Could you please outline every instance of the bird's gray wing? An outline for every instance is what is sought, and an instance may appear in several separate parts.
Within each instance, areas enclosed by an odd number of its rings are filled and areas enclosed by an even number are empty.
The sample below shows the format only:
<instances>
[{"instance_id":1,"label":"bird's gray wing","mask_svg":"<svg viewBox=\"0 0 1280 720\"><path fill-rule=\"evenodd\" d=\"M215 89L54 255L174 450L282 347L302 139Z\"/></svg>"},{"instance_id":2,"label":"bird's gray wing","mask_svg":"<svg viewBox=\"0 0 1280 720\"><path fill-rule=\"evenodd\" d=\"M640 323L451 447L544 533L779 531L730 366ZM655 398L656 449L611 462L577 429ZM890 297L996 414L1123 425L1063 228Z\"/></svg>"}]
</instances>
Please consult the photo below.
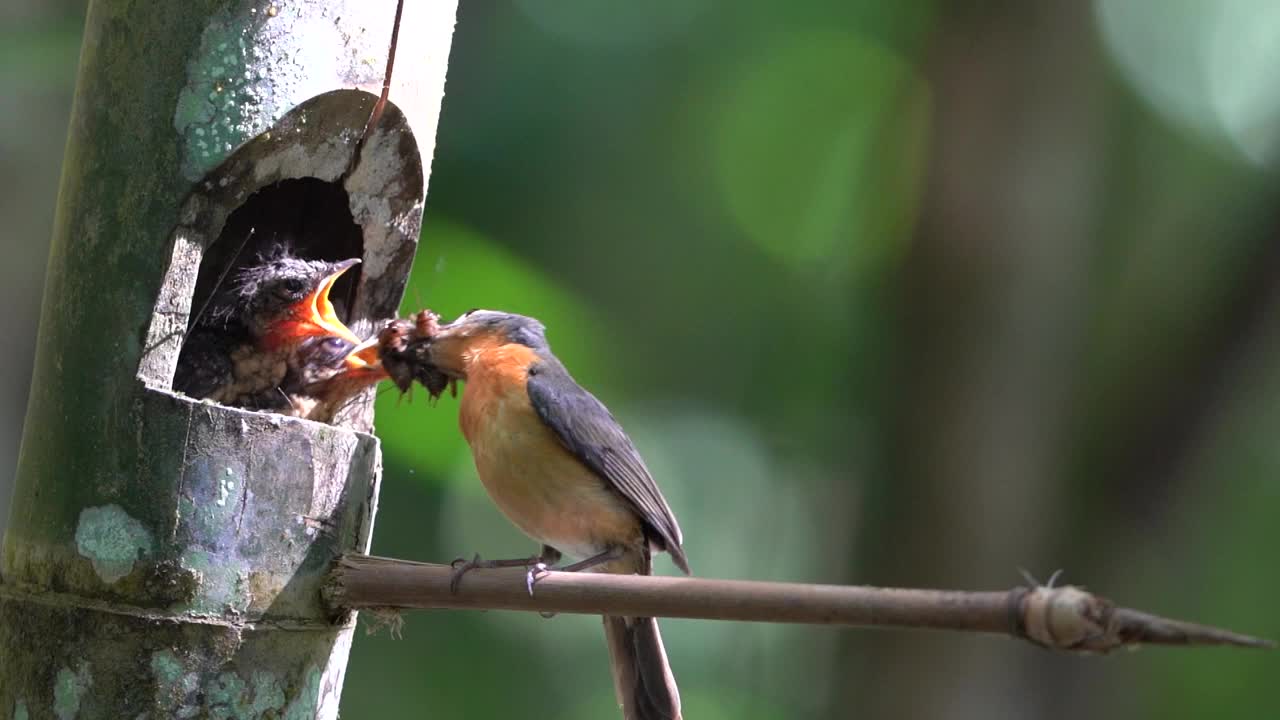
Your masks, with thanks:
<instances>
[{"instance_id":1,"label":"bird's gray wing","mask_svg":"<svg viewBox=\"0 0 1280 720\"><path fill-rule=\"evenodd\" d=\"M590 393L577 384L558 360L545 357L529 368L527 391L532 405L543 422L555 432L564 447L604 480L634 507L661 546L671 554L674 561L686 574L690 571L682 546L682 535L674 516L634 445L606 407Z\"/></svg>"}]
</instances>

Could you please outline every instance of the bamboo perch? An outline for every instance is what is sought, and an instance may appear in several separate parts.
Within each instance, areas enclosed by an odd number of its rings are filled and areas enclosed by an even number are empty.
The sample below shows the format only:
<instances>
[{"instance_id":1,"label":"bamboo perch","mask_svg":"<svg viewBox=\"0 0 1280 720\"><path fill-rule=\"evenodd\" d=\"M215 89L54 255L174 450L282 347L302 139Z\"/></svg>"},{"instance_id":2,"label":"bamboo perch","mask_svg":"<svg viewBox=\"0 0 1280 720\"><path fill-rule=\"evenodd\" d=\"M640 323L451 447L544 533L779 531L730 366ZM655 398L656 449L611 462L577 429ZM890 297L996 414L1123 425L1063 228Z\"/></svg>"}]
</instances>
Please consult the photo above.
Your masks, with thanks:
<instances>
[{"instance_id":1,"label":"bamboo perch","mask_svg":"<svg viewBox=\"0 0 1280 720\"><path fill-rule=\"evenodd\" d=\"M999 592L974 592L763 582L680 577L541 572L531 595L526 586L526 570L517 568L471 570L462 578L457 594L450 592L451 566L350 554L340 557L325 588L326 600L334 610L387 609L495 609L543 612L888 627L926 628L1005 634L1058 650L1103 653L1122 647L1144 644L1187 645L1226 645L1261 648L1274 648L1273 642L1207 626L1172 620L1115 605L1074 585L1021 587Z\"/></svg>"}]
</instances>

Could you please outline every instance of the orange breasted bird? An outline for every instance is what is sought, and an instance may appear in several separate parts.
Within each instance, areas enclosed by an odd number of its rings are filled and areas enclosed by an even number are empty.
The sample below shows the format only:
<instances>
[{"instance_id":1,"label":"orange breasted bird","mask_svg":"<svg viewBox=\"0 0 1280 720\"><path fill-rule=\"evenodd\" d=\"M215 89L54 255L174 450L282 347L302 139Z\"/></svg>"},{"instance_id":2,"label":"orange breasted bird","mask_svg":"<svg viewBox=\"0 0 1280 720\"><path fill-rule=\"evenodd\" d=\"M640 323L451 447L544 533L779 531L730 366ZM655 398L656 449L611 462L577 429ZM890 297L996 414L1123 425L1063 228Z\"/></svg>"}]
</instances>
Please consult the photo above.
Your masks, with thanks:
<instances>
[{"instance_id":1,"label":"orange breasted bird","mask_svg":"<svg viewBox=\"0 0 1280 720\"><path fill-rule=\"evenodd\" d=\"M217 293L192 327L180 352L173 389L195 398L208 399L224 404L326 421L352 396L386 376L364 353L353 352L361 341L338 317L328 295L337 279L359 259L336 262L304 260L280 251L239 272L229 286Z\"/></svg>"},{"instance_id":2,"label":"orange breasted bird","mask_svg":"<svg viewBox=\"0 0 1280 720\"><path fill-rule=\"evenodd\" d=\"M667 551L681 571L690 572L677 521L632 441L602 402L580 386L551 351L542 323L530 317L484 310L474 310L435 330L427 347L430 362L451 377L466 381L460 406L460 426L470 446L480 480L501 511L527 535L544 546L538 561L556 563L561 551L584 560L557 569L650 574L652 552ZM637 720L680 719L679 695L654 618L604 617L604 622L617 691L626 717ZM508 565L529 561L475 561L462 567Z\"/></svg>"}]
</instances>

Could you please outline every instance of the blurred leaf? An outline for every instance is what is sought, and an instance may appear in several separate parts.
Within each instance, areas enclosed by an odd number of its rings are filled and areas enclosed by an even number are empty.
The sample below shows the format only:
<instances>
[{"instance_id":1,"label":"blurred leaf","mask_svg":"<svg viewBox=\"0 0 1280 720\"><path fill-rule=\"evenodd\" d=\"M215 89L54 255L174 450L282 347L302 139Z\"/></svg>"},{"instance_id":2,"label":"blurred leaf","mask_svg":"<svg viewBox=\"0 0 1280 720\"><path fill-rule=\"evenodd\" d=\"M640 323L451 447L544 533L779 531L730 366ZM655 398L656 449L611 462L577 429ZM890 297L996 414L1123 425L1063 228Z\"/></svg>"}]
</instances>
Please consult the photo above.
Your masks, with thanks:
<instances>
[{"instance_id":1,"label":"blurred leaf","mask_svg":"<svg viewBox=\"0 0 1280 720\"><path fill-rule=\"evenodd\" d=\"M615 52L650 48L684 31L709 4L709 0L659 0L641 4L623 3L601 3L594 0L557 0L553 2L538 0L520 0L514 4L538 27L562 40L597 51Z\"/></svg>"},{"instance_id":2,"label":"blurred leaf","mask_svg":"<svg viewBox=\"0 0 1280 720\"><path fill-rule=\"evenodd\" d=\"M1210 4L1193 0L1097 0L1095 7L1101 32L1110 52L1135 89L1168 120L1218 144L1228 139L1242 157L1259 166L1275 162L1280 134L1280 92L1272 75L1280 54L1280 6L1269 0L1222 0Z\"/></svg>"},{"instance_id":3,"label":"blurred leaf","mask_svg":"<svg viewBox=\"0 0 1280 720\"><path fill-rule=\"evenodd\" d=\"M777 259L800 267L817 266L860 273L873 272L900 253L914 218L928 116L927 89L908 61L859 35L822 31L791 35L763 50L743 68L721 113L721 124L714 139L718 175L727 209L747 236Z\"/></svg>"}]
</instances>

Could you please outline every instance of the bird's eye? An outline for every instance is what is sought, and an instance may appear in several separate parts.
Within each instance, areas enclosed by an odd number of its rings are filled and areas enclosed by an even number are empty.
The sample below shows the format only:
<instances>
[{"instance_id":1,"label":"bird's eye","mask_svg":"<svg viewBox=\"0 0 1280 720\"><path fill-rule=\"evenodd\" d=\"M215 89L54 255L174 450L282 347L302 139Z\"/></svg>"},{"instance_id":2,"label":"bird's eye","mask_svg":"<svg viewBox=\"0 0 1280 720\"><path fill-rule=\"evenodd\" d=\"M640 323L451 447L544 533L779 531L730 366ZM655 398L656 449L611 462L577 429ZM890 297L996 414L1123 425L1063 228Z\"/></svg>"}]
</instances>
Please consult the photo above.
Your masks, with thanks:
<instances>
[{"instance_id":1,"label":"bird's eye","mask_svg":"<svg viewBox=\"0 0 1280 720\"><path fill-rule=\"evenodd\" d=\"M294 297L303 293L305 289L305 282L299 278L291 277L283 280L277 288L277 293L284 297Z\"/></svg>"}]
</instances>

